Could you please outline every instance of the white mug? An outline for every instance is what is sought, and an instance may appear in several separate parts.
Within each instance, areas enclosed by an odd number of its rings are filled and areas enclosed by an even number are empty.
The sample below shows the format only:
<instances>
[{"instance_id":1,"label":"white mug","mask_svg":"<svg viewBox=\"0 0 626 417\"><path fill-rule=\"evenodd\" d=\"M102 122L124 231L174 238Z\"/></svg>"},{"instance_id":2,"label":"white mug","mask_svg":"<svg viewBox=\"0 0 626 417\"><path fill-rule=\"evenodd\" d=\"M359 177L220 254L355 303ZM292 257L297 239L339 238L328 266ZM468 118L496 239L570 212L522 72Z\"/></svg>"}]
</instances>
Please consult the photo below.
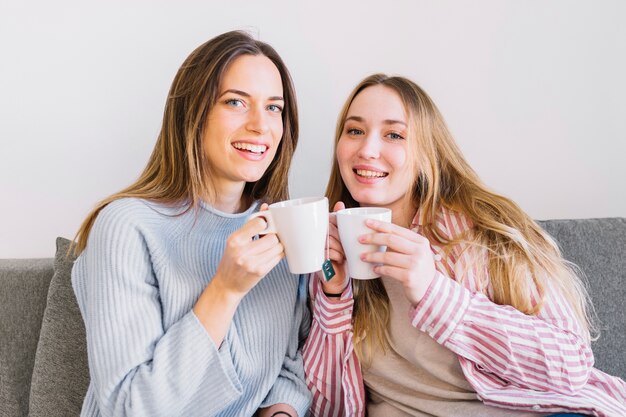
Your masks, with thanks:
<instances>
[{"instance_id":1,"label":"white mug","mask_svg":"<svg viewBox=\"0 0 626 417\"><path fill-rule=\"evenodd\" d=\"M270 205L268 210L252 214L249 218L262 217L266 219L268 226L261 234L276 233L284 248L290 272L294 274L304 274L321 270L325 257L325 251L328 229L328 220L329 216L328 201L327 197L309 197L278 202Z\"/></svg>"},{"instance_id":2,"label":"white mug","mask_svg":"<svg viewBox=\"0 0 626 417\"><path fill-rule=\"evenodd\" d=\"M365 262L360 259L360 255L365 252L386 251L386 246L382 246L363 244L358 241L359 236L366 234L373 233L373 230L365 225L365 219L372 219L385 222L391 222L392 211L386 208L364 207L359 207L340 210L336 213L338 229L341 243L343 247L348 265L348 274L351 278L363 280L377 278L381 276L372 270L376 264Z\"/></svg>"}]
</instances>

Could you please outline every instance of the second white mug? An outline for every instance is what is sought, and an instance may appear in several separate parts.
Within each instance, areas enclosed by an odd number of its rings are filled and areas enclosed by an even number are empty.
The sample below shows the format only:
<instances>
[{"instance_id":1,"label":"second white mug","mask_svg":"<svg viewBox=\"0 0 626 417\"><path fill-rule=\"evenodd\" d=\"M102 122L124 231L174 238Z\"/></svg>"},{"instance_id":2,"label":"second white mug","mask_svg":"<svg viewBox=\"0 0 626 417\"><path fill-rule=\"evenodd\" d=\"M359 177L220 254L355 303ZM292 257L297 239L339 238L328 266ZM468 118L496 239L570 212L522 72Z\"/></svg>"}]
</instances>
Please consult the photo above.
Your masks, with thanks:
<instances>
[{"instance_id":1,"label":"second white mug","mask_svg":"<svg viewBox=\"0 0 626 417\"><path fill-rule=\"evenodd\" d=\"M377 278L381 276L372 270L376 265L371 263L365 262L360 259L360 255L365 252L383 251L387 250L385 246L380 246L363 244L358 241L359 236L374 232L370 228L365 225L365 219L372 219L387 222L391 222L391 210L386 208L364 207L358 207L341 210L336 213L339 234L348 265L348 274L351 278L363 280Z\"/></svg>"}]
</instances>

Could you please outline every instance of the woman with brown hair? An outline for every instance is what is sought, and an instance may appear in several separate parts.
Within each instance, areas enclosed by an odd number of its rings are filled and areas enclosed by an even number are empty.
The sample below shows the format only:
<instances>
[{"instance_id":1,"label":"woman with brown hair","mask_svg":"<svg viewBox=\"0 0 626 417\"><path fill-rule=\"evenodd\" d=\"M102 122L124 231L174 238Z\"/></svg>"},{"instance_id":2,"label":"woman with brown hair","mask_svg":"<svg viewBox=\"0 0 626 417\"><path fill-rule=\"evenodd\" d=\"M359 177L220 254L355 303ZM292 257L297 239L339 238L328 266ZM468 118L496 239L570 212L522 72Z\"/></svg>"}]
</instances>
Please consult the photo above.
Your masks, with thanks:
<instances>
[{"instance_id":1,"label":"woman with brown hair","mask_svg":"<svg viewBox=\"0 0 626 417\"><path fill-rule=\"evenodd\" d=\"M361 260L372 263L381 279L359 280L349 278L335 219L331 215L330 254L337 275L328 281L320 275L311 280L310 289L313 305L313 323L303 352L308 384L314 396L311 412L316 416L428 416L454 417L545 416L561 412L614 417L626 415L626 383L593 368L593 355L590 348L592 326L587 292L573 268L563 259L554 241L512 201L489 190L465 161L435 104L421 88L406 78L377 74L363 79L348 98L338 119L335 142L336 154L326 194L335 211L345 207L368 206L391 208L392 223L366 220L371 233L360 236L360 243L387 246L386 252L362 253Z\"/></svg>"},{"instance_id":2,"label":"woman with brown hair","mask_svg":"<svg viewBox=\"0 0 626 417\"><path fill-rule=\"evenodd\" d=\"M168 95L161 132L144 172L135 183L99 203L80 228L75 249L80 254L72 270L72 282L86 327L89 365L91 379L81 416L252 416L303 416L310 406L310 395L304 382L300 343L310 321L306 303L306 277L289 274L282 247L274 233L255 238L266 226L260 217L247 221L248 216L259 209L260 201L270 203L288 198L287 174L298 137L298 118L295 93L288 70L274 48L236 30L215 37L193 51L178 70Z\"/></svg>"}]
</instances>

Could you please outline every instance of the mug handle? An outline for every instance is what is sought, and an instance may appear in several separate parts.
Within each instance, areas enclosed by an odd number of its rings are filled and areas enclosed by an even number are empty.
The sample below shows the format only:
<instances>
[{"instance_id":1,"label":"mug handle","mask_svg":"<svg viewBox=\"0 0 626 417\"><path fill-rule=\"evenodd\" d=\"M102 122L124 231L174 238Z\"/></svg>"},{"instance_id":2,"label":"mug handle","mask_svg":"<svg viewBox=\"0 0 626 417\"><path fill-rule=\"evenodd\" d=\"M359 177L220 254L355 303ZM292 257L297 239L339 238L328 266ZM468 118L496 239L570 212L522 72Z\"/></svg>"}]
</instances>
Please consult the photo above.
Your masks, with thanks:
<instances>
[{"instance_id":1,"label":"mug handle","mask_svg":"<svg viewBox=\"0 0 626 417\"><path fill-rule=\"evenodd\" d=\"M266 211L261 211L254 213L249 216L248 221L258 217L263 217L267 223L267 227L258 234L263 235L273 233L277 233L272 215L269 210L264 210Z\"/></svg>"}]
</instances>

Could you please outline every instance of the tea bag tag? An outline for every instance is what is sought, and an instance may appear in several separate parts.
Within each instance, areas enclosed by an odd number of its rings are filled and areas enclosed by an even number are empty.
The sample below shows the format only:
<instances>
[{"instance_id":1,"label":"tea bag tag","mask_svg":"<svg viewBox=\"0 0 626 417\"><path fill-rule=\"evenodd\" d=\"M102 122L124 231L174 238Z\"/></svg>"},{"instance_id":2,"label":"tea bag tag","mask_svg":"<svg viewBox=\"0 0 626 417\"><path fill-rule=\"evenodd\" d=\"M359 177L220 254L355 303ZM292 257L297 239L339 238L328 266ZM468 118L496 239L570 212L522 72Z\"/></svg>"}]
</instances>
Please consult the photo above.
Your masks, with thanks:
<instances>
[{"instance_id":1,"label":"tea bag tag","mask_svg":"<svg viewBox=\"0 0 626 417\"><path fill-rule=\"evenodd\" d=\"M330 259L326 259L328 260L325 260L322 266L322 270L324 274L325 280L328 281L332 279L335 275L335 271L331 262Z\"/></svg>"},{"instance_id":2,"label":"tea bag tag","mask_svg":"<svg viewBox=\"0 0 626 417\"><path fill-rule=\"evenodd\" d=\"M329 242L330 244L329 235L329 227L327 230L327 238L326 255L326 259L323 264L322 266L322 270L326 281L327 282L332 279L335 275L335 271L332 265L332 263L330 259L330 253Z\"/></svg>"}]
</instances>

